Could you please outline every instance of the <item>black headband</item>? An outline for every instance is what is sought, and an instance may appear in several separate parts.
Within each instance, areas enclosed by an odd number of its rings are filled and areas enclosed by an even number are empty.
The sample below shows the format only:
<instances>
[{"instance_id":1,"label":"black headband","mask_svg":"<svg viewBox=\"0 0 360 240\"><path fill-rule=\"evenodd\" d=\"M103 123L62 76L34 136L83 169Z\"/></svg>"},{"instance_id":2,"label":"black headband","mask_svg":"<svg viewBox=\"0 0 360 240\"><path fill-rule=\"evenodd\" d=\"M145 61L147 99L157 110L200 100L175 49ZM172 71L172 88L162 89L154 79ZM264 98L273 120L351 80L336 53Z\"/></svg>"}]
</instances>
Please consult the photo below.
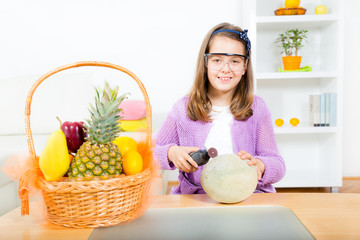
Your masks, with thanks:
<instances>
[{"instance_id":1,"label":"black headband","mask_svg":"<svg viewBox=\"0 0 360 240\"><path fill-rule=\"evenodd\" d=\"M238 34L241 40L244 40L246 43L246 50L249 52L251 48L251 43L247 35L248 30L246 29L240 32L235 30L227 29L220 29L222 30L218 30L214 32L213 32L211 36L212 36L217 33L222 32L230 32Z\"/></svg>"}]
</instances>

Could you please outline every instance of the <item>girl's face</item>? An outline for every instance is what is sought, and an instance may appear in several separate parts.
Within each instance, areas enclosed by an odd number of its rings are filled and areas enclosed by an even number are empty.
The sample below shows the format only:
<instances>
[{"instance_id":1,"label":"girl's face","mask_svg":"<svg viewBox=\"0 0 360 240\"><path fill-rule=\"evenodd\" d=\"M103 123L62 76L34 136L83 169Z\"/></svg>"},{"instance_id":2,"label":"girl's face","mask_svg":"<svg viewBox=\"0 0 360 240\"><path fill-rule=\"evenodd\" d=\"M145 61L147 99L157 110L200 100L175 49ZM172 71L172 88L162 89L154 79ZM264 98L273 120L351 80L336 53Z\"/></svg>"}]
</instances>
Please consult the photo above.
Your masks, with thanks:
<instances>
[{"instance_id":1,"label":"girl's face","mask_svg":"<svg viewBox=\"0 0 360 240\"><path fill-rule=\"evenodd\" d=\"M210 83L208 92L210 98L221 95L227 95L231 99L233 91L234 91L237 85L246 71L246 64L245 59L240 57L235 56L231 56L217 55L207 59L207 75ZM232 39L228 37L220 36L216 36L210 44L209 49L209 53L224 53L233 54L246 55L244 44L236 40Z\"/></svg>"}]
</instances>

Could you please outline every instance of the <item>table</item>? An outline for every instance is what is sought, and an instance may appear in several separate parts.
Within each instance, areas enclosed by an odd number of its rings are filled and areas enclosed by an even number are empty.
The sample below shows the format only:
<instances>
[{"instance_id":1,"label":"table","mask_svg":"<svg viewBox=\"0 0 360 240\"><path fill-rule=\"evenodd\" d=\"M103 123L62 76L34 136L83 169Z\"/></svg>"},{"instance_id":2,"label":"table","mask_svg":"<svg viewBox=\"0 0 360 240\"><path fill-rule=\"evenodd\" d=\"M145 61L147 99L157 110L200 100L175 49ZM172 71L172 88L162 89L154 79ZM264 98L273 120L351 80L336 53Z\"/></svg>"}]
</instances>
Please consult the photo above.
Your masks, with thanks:
<instances>
[{"instance_id":1,"label":"table","mask_svg":"<svg viewBox=\"0 0 360 240\"><path fill-rule=\"evenodd\" d=\"M197 195L165 195L155 196L150 208L191 208L214 207L245 206L259 206L270 205L286 207L292 210L295 214L316 239L360 239L360 194L340 193L258 193L251 195L248 199L236 204L220 204L203 194ZM18 208L0 217L0 239L67 239L88 239L94 229L74 229L58 227L49 229L42 226L36 223L31 216L20 217L20 208Z\"/></svg>"}]
</instances>

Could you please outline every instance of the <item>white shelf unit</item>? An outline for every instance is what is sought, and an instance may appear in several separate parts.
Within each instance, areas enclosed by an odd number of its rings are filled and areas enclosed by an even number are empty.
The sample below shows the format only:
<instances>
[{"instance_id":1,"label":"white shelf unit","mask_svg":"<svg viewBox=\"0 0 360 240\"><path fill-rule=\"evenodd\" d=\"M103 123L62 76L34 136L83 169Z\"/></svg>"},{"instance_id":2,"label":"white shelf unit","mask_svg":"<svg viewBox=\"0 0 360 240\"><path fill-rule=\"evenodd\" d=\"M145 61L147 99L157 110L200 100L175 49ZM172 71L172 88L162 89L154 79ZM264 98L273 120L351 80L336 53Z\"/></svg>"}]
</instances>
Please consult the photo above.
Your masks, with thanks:
<instances>
[{"instance_id":1,"label":"white shelf unit","mask_svg":"<svg viewBox=\"0 0 360 240\"><path fill-rule=\"evenodd\" d=\"M274 185L277 187L330 187L335 188L342 185L342 103L343 95L342 91L343 79L343 6L343 1L327 0L318 1L310 0L301 0L301 6L307 10L306 15L288 16L275 16L274 11L280 7L284 7L284 1L272 0L256 0L247 6L252 9L250 19L251 37L253 45L252 51L255 81L255 92L265 100L272 113L273 124L277 118L283 119L285 123L282 127L273 126L280 151L285 160L287 169L285 177L279 182ZM308 29L308 40L304 42L301 52L302 60L301 66L312 66L312 72L279 72L279 67L283 68L280 54L281 50L275 42L279 34L291 28ZM337 96L337 127L313 127L310 122L309 99L309 94L319 94L326 92L335 92ZM322 15L315 15L314 10L318 4L325 4L328 8L328 14ZM288 121L294 117L298 118L301 123L293 128Z\"/></svg>"}]
</instances>

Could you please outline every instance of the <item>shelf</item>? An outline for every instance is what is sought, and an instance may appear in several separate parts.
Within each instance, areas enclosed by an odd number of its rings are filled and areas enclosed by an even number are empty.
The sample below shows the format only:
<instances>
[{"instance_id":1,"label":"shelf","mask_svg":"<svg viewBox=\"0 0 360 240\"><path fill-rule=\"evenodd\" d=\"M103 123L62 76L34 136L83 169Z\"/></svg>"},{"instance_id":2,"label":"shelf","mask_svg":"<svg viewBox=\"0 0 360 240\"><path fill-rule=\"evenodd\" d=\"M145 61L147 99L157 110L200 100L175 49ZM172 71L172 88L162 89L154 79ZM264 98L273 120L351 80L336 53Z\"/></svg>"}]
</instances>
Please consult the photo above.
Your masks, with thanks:
<instances>
[{"instance_id":1,"label":"shelf","mask_svg":"<svg viewBox=\"0 0 360 240\"><path fill-rule=\"evenodd\" d=\"M335 127L274 127L274 133L277 134L309 134L328 133L335 133L337 132L337 128Z\"/></svg>"},{"instance_id":2,"label":"shelf","mask_svg":"<svg viewBox=\"0 0 360 240\"><path fill-rule=\"evenodd\" d=\"M298 79L317 78L333 78L337 77L337 73L335 72L267 72L265 73L256 73L256 78L257 80L266 79Z\"/></svg>"},{"instance_id":3,"label":"shelf","mask_svg":"<svg viewBox=\"0 0 360 240\"><path fill-rule=\"evenodd\" d=\"M326 14L324 15L296 15L276 16L262 16L256 17L256 23L259 25L263 24L282 23L295 23L293 22L302 23L309 23L317 25L321 25L324 22L328 22L337 21L338 19L338 15L336 14Z\"/></svg>"},{"instance_id":4,"label":"shelf","mask_svg":"<svg viewBox=\"0 0 360 240\"><path fill-rule=\"evenodd\" d=\"M328 14L324 15L302 15L280 16L261 16L256 18L257 26L259 30L264 29L274 29L292 27L297 24L307 28L314 28L327 26L331 23L338 21L339 17L335 14Z\"/></svg>"},{"instance_id":5,"label":"shelf","mask_svg":"<svg viewBox=\"0 0 360 240\"><path fill-rule=\"evenodd\" d=\"M278 187L337 187L342 185L342 139L343 59L343 1L323 0L321 4L326 5L329 9L328 14L316 15L313 9L320 4L310 0L304 0L300 2L307 11L305 15L274 16L274 10L283 7L283 3L276 0L256 0L254 6L251 19L254 19L254 73L256 94L264 99L271 113L274 132L280 153L286 164L286 173L283 179L273 186ZM283 67L279 45L277 41L280 33L295 28L308 30L308 37L301 51L302 61L301 66L312 66L312 72L278 72L279 67ZM311 124L313 117L310 109L309 94L319 94L334 91L337 95L336 115L337 125L332 127L315 127ZM301 123L293 128L288 121L294 117L298 118ZM277 127L274 123L277 118L283 119L285 124L281 127Z\"/></svg>"}]
</instances>

